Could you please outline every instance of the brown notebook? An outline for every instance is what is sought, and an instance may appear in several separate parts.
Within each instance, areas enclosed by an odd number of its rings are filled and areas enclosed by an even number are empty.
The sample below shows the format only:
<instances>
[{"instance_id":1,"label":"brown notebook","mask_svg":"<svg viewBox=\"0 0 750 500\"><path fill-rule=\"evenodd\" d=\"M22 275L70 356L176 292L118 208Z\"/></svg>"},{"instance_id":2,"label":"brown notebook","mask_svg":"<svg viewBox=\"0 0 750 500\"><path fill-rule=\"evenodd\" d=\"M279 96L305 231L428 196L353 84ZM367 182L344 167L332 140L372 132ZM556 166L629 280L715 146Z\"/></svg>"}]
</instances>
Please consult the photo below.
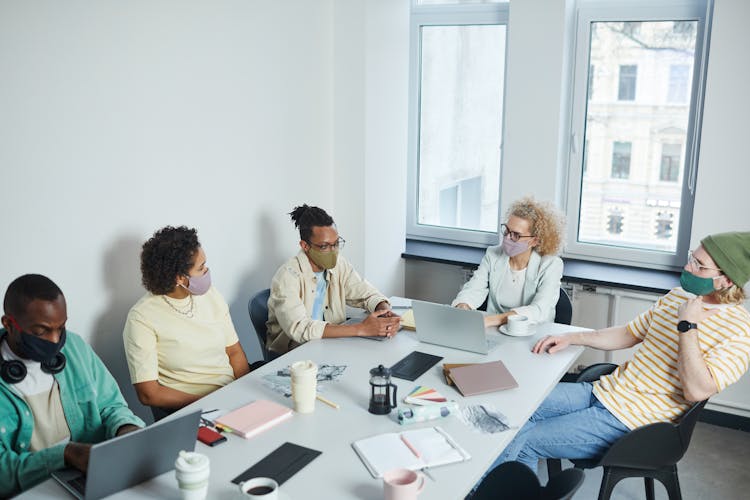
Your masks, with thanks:
<instances>
[{"instance_id":1,"label":"brown notebook","mask_svg":"<svg viewBox=\"0 0 750 500\"><path fill-rule=\"evenodd\" d=\"M450 370L457 367L468 366L472 366L478 363L443 363L443 374L445 378L446 384L453 386L455 385L453 381L450 376Z\"/></svg>"},{"instance_id":2,"label":"brown notebook","mask_svg":"<svg viewBox=\"0 0 750 500\"><path fill-rule=\"evenodd\" d=\"M450 369L450 375L456 386L463 396L470 396L515 388L519 385L501 361L491 362L458 367Z\"/></svg>"}]
</instances>

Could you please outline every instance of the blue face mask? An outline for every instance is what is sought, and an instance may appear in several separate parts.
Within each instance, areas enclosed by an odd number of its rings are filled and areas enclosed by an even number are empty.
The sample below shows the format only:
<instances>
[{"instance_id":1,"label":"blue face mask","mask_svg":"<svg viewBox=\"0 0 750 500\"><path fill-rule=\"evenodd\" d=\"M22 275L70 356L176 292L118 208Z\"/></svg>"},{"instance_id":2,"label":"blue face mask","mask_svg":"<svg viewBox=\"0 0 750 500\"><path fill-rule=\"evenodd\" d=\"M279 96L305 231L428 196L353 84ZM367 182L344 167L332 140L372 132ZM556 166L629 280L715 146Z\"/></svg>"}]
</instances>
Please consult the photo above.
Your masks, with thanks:
<instances>
[{"instance_id":1,"label":"blue face mask","mask_svg":"<svg viewBox=\"0 0 750 500\"><path fill-rule=\"evenodd\" d=\"M680 284L684 290L699 296L709 295L715 291L714 286L714 278L707 278L699 277L683 269L680 279Z\"/></svg>"}]
</instances>

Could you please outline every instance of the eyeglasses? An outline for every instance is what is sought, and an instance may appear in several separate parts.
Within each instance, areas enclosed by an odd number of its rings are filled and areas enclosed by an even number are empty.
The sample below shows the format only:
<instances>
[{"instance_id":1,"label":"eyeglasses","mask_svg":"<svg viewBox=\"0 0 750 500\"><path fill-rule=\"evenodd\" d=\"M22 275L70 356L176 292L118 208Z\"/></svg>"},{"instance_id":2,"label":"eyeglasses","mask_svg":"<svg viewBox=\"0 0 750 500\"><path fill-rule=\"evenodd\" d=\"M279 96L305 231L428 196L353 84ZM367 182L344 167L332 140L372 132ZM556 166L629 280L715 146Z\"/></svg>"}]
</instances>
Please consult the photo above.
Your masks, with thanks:
<instances>
[{"instance_id":1,"label":"eyeglasses","mask_svg":"<svg viewBox=\"0 0 750 500\"><path fill-rule=\"evenodd\" d=\"M316 248L322 252L328 252L334 250L339 249L344 247L346 242L342 237L339 237L335 243L331 244L326 243L322 244L317 244L307 241L308 244Z\"/></svg>"},{"instance_id":2,"label":"eyeglasses","mask_svg":"<svg viewBox=\"0 0 750 500\"><path fill-rule=\"evenodd\" d=\"M689 251L688 254L687 265L691 268L697 270L698 272L707 271L717 271L721 272L721 269L713 267L703 266L694 256L692 251Z\"/></svg>"},{"instance_id":3,"label":"eyeglasses","mask_svg":"<svg viewBox=\"0 0 750 500\"><path fill-rule=\"evenodd\" d=\"M516 242L523 238L531 238L535 236L531 235L523 235L515 231L510 230L506 224L501 224L501 231L504 236L509 236L512 241Z\"/></svg>"}]
</instances>

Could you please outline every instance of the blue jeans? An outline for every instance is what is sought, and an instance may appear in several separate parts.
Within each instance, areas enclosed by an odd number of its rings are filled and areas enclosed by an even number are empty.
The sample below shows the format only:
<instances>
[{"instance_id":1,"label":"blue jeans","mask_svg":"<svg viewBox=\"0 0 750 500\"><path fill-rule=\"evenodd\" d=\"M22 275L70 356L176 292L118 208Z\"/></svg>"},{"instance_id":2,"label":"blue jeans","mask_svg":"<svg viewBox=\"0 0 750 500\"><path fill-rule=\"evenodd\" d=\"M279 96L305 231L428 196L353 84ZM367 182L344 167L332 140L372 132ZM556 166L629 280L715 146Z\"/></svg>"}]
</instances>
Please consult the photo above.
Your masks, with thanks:
<instances>
[{"instance_id":1,"label":"blue jeans","mask_svg":"<svg viewBox=\"0 0 750 500\"><path fill-rule=\"evenodd\" d=\"M592 383L559 383L493 464L491 469L504 462L514 460L520 461L536 472L539 458L561 458L572 459L595 458L604 454L613 442L630 430L607 410L592 393Z\"/></svg>"}]
</instances>

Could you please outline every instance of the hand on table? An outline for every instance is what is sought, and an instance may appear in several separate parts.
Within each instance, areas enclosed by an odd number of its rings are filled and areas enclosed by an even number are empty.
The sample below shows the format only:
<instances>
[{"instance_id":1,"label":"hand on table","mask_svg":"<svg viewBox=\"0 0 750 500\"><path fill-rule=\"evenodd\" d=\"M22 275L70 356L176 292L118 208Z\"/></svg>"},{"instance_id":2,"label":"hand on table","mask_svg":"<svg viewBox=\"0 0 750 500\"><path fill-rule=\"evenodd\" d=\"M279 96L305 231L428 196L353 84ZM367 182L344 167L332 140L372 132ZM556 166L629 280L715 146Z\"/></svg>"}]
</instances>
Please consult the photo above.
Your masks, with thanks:
<instances>
[{"instance_id":1,"label":"hand on table","mask_svg":"<svg viewBox=\"0 0 750 500\"><path fill-rule=\"evenodd\" d=\"M377 310L368 316L361 324L362 328L361 336L379 336L392 337L398 332L401 318L390 310L390 308Z\"/></svg>"}]
</instances>

